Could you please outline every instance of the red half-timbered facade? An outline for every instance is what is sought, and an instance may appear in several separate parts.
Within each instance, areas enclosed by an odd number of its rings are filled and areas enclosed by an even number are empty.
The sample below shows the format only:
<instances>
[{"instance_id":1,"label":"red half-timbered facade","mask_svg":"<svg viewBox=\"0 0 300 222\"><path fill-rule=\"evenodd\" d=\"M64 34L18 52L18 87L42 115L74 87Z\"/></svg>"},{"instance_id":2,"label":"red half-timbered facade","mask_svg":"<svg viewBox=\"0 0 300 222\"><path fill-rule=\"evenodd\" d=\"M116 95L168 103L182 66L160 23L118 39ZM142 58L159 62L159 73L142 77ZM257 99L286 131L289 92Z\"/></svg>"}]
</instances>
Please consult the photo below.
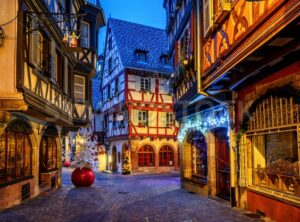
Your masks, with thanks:
<instances>
[{"instance_id":1,"label":"red half-timbered facade","mask_svg":"<svg viewBox=\"0 0 300 222\"><path fill-rule=\"evenodd\" d=\"M108 151L108 170L121 172L122 168L124 153L129 150L131 172L137 172L142 171L149 172L177 170L178 166L178 160L177 139L178 127L175 121L175 114L173 108L173 97L170 88L169 82L172 71L167 54L167 41L165 31L160 29L114 19L109 19L108 24L106 38L103 79L102 83L103 101L102 111L104 118L103 124L106 131L106 144ZM159 154L162 147L168 147L169 153L161 156L163 164L160 164ZM166 164L166 158L169 164Z\"/></svg>"}]
</instances>

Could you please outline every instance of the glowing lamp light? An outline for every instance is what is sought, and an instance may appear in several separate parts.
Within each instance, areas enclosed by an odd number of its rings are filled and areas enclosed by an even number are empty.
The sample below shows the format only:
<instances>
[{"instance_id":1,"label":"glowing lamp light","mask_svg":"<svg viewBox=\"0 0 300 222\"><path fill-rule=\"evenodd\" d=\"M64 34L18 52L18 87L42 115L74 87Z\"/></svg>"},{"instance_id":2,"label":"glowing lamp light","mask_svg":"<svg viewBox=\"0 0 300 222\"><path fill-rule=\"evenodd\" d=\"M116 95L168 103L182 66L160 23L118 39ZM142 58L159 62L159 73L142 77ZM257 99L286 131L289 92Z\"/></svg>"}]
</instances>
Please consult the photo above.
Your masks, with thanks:
<instances>
[{"instance_id":1,"label":"glowing lamp light","mask_svg":"<svg viewBox=\"0 0 300 222\"><path fill-rule=\"evenodd\" d=\"M184 65L187 65L188 64L188 60L186 58L183 62Z\"/></svg>"},{"instance_id":2,"label":"glowing lamp light","mask_svg":"<svg viewBox=\"0 0 300 222\"><path fill-rule=\"evenodd\" d=\"M108 157L108 162L111 163L112 162L112 158L110 154Z\"/></svg>"}]
</instances>

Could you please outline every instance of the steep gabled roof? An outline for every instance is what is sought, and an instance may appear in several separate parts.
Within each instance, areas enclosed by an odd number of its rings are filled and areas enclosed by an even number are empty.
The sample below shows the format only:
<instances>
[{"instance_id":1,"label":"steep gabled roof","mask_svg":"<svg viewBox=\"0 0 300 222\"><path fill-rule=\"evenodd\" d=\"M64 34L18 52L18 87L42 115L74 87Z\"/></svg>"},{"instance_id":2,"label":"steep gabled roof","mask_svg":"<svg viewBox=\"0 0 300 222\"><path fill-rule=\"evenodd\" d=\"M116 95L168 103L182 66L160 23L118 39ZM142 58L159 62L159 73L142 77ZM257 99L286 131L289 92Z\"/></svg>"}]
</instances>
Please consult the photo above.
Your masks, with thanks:
<instances>
[{"instance_id":1,"label":"steep gabled roof","mask_svg":"<svg viewBox=\"0 0 300 222\"><path fill-rule=\"evenodd\" d=\"M167 55L168 51L168 40L166 35L165 30L148 26L143 25L121 20L111 18L107 21L115 39L117 46L121 59L124 68L133 68L142 69L155 72L171 73L173 70L171 66L165 66L161 61L161 55ZM137 61L135 52L138 50L147 51L147 62L141 62Z\"/></svg>"}]
</instances>

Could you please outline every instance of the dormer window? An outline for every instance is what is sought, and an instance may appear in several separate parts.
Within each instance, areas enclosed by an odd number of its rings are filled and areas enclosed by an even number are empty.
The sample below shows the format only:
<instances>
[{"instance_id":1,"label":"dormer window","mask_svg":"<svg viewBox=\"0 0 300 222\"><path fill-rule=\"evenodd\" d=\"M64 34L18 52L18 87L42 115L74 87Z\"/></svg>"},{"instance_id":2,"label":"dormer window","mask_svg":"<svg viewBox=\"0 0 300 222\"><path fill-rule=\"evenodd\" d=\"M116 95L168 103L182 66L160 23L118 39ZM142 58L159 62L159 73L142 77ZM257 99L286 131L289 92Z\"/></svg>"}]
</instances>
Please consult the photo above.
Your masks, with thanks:
<instances>
[{"instance_id":1,"label":"dormer window","mask_svg":"<svg viewBox=\"0 0 300 222\"><path fill-rule=\"evenodd\" d=\"M167 55L163 55L160 57L161 63L165 66L169 66L170 64L170 62Z\"/></svg>"},{"instance_id":2,"label":"dormer window","mask_svg":"<svg viewBox=\"0 0 300 222\"><path fill-rule=\"evenodd\" d=\"M142 62L146 62L147 56L147 51L140 50L136 50L135 53L137 61Z\"/></svg>"}]
</instances>

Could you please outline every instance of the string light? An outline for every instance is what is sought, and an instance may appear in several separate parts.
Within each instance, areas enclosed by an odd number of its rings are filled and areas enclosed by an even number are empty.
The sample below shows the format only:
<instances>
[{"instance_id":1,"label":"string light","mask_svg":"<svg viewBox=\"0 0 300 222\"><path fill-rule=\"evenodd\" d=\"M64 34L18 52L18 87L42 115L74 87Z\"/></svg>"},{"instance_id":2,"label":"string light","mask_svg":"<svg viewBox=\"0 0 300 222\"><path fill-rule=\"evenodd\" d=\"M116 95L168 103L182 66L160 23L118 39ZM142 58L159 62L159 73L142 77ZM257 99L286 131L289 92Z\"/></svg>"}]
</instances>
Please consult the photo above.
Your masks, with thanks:
<instances>
[{"instance_id":1,"label":"string light","mask_svg":"<svg viewBox=\"0 0 300 222\"><path fill-rule=\"evenodd\" d=\"M229 122L229 120L228 111L224 109L222 112L205 112L197 113L197 115L194 115L183 119L180 125L180 130L178 136L178 141L182 143L186 136L186 135L190 129L196 130L202 132L200 133L204 134L211 130L219 127L223 127L228 128Z\"/></svg>"}]
</instances>

